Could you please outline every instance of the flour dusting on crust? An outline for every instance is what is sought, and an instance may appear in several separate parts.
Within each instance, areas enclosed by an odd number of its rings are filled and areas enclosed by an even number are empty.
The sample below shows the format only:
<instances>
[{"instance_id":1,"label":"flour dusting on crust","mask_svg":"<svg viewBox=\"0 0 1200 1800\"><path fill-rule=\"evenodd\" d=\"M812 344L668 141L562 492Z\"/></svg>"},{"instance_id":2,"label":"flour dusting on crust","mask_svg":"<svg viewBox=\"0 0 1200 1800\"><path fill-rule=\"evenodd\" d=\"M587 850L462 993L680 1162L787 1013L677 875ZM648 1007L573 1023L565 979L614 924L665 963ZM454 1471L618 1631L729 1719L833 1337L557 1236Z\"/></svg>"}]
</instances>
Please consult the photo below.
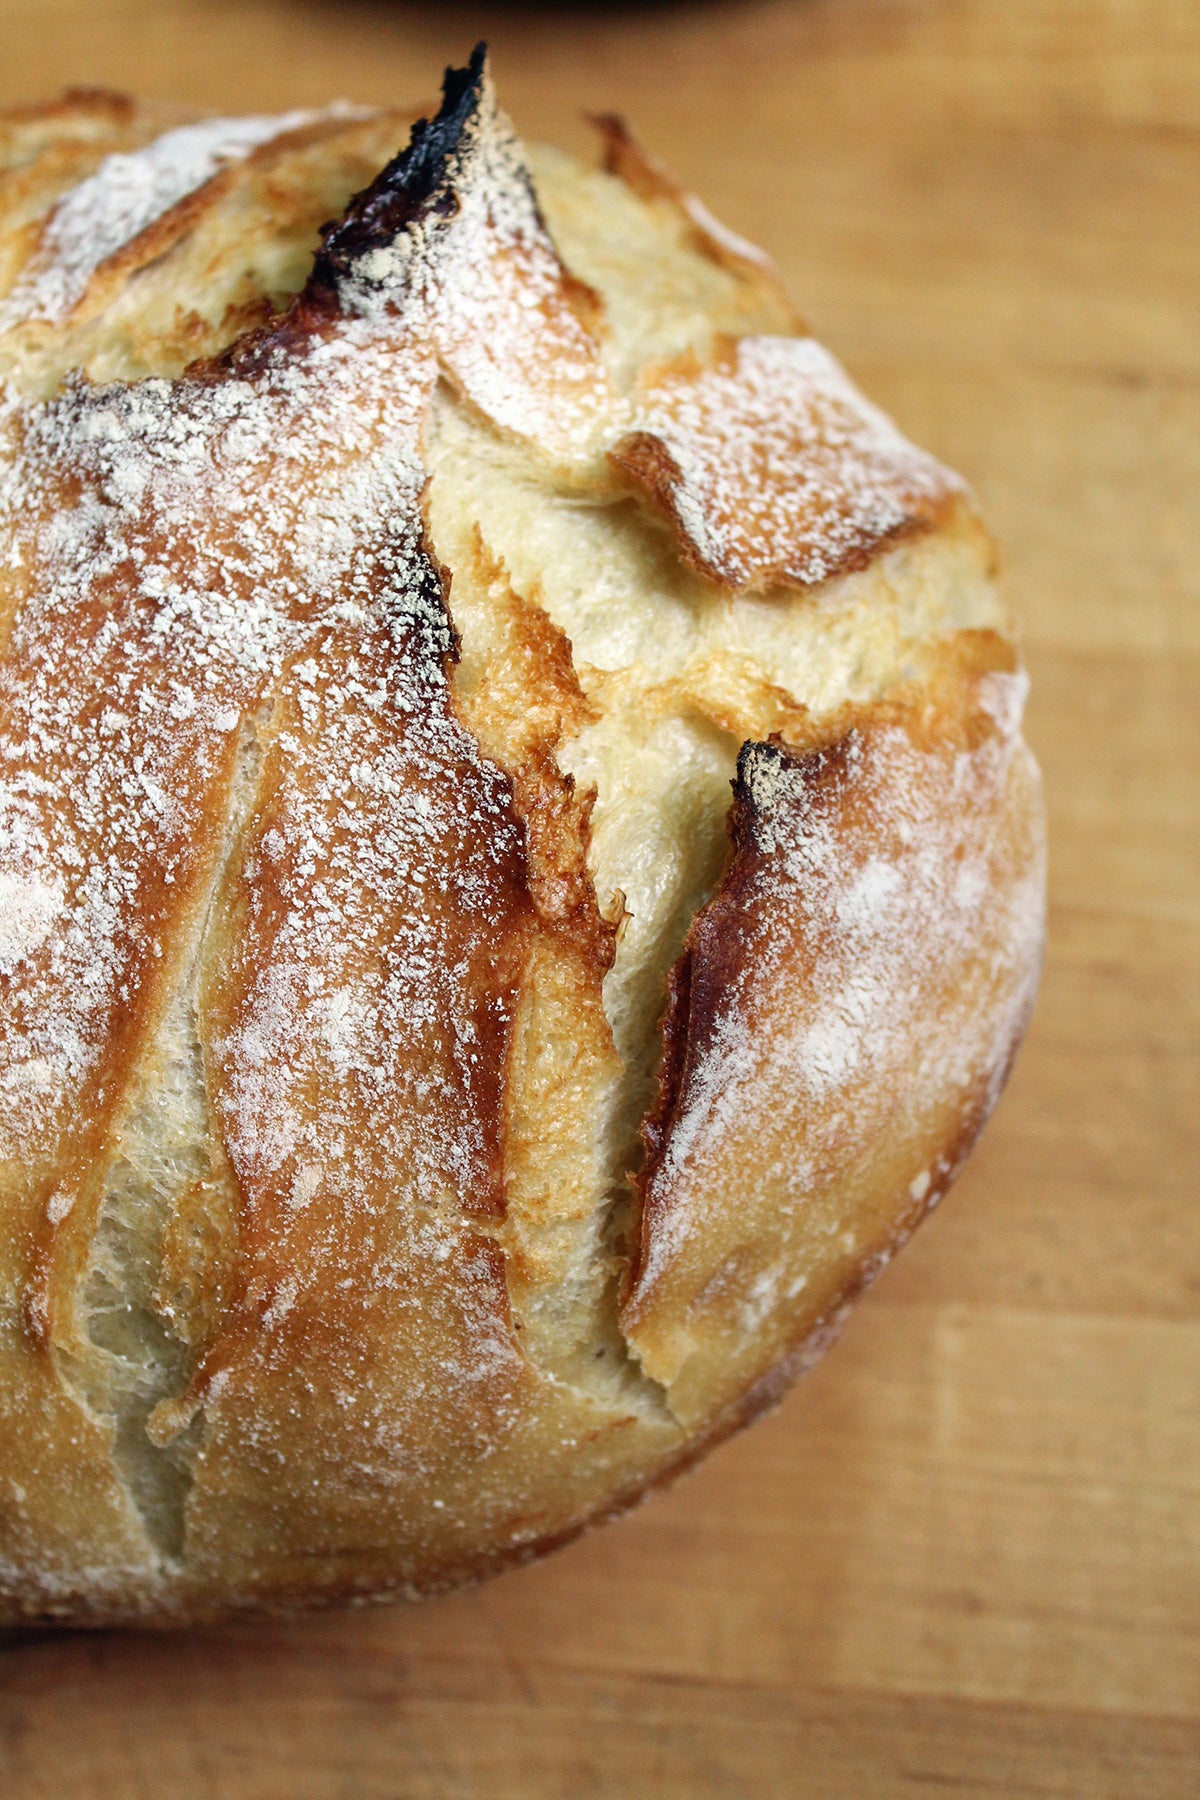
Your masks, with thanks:
<instances>
[{"instance_id":1,"label":"flour dusting on crust","mask_svg":"<svg viewBox=\"0 0 1200 1800\"><path fill-rule=\"evenodd\" d=\"M0 330L28 321L56 324L83 298L95 273L137 239L147 229L226 166L247 156L256 148L321 116L313 112L298 111L278 116L220 118L183 126L164 134L138 150L110 154L95 173L69 192L49 217L35 259L0 306Z\"/></svg>"},{"instance_id":2,"label":"flour dusting on crust","mask_svg":"<svg viewBox=\"0 0 1200 1800\"><path fill-rule=\"evenodd\" d=\"M811 338L750 337L719 347L711 362L701 365L686 357L645 374L639 387L635 429L616 451L613 459L656 498L674 520L685 555L703 574L738 588L788 582L807 587L864 564L881 546L929 523L963 485L931 457L908 443L885 415L866 401L829 353Z\"/></svg>"},{"instance_id":3,"label":"flour dusting on crust","mask_svg":"<svg viewBox=\"0 0 1200 1800\"><path fill-rule=\"evenodd\" d=\"M924 688L870 711L828 745L797 754L781 744L746 745L739 762L734 859L724 884L691 929L667 1027L667 1089L649 1130L641 1258L625 1324L650 1373L674 1383L690 1360L721 1359L725 1329L757 1330L779 1303L810 1242L841 1228L846 1199L866 1182L884 1195L876 1226L865 1215L845 1244L847 1277L861 1283L863 1253L877 1273L897 1240L945 1188L993 1104L1031 1004L1043 927L1045 846L1020 797L1036 791L1036 773L1018 732L1025 677L985 663L1003 647L986 633L941 652L966 663L966 700L940 721ZM723 1193L739 1157L756 1157L755 1197L735 1215L723 1206ZM774 1150L762 1147L767 1118ZM961 1121L948 1143L946 1119Z\"/></svg>"}]
</instances>

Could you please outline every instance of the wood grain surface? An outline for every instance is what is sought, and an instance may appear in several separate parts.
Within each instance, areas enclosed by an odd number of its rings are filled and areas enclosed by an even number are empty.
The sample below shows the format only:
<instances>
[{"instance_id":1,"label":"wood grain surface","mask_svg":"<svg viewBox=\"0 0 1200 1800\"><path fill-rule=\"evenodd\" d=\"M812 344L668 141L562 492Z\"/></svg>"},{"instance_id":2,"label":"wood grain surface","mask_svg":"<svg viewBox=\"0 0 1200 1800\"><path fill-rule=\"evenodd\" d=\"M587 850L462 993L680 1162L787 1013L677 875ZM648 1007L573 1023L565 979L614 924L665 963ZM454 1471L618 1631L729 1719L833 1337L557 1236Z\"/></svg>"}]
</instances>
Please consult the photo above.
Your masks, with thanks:
<instances>
[{"instance_id":1,"label":"wood grain surface","mask_svg":"<svg viewBox=\"0 0 1200 1800\"><path fill-rule=\"evenodd\" d=\"M911 434L970 475L1005 548L1034 680L1031 734L1048 776L1053 861L1050 953L1037 1017L1006 1100L951 1200L860 1310L843 1343L774 1416L634 1517L489 1588L427 1605L165 1640L107 1635L13 1639L0 1647L0 1792L9 1800L191 1796L294 1800L544 1800L1032 1795L1139 1800L1200 1795L1200 225L1200 8L1191 0L859 0L541 7L249 0L0 0L0 99L35 98L69 83L109 83L221 109L424 96L480 33L491 37L502 96L525 132L584 147L583 108L618 107L728 222L773 250L813 325Z\"/></svg>"}]
</instances>

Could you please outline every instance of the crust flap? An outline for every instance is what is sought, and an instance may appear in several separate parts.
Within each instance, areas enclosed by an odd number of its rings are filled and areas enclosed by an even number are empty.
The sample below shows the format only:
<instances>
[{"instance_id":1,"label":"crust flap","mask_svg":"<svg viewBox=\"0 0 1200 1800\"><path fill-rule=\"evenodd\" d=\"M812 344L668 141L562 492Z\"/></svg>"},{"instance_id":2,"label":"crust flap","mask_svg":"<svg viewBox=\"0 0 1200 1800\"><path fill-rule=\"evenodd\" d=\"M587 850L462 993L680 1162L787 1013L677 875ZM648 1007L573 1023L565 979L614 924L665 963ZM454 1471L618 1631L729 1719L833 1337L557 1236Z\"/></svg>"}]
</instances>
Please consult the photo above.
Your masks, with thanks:
<instances>
[{"instance_id":1,"label":"crust flap","mask_svg":"<svg viewBox=\"0 0 1200 1800\"><path fill-rule=\"evenodd\" d=\"M674 1409L691 1426L710 1417L802 1344L869 1278L948 1185L997 1096L1031 1004L1042 932L1043 852L1037 772L1017 732L1024 683L1003 643L987 633L946 639L922 680L876 706L834 719L809 745L747 744L740 756L731 823L734 856L720 889L694 922L671 987L658 1111L647 1127L640 1255L623 1313L624 1328L647 1373L667 1384Z\"/></svg>"},{"instance_id":2,"label":"crust flap","mask_svg":"<svg viewBox=\"0 0 1200 1800\"><path fill-rule=\"evenodd\" d=\"M811 338L750 337L722 343L708 362L688 355L644 373L636 394L637 426L612 453L612 460L671 520L684 558L699 572L728 587L811 586L864 565L883 548L937 522L964 486L933 459L907 442L886 417L864 399L832 357Z\"/></svg>"}]
</instances>

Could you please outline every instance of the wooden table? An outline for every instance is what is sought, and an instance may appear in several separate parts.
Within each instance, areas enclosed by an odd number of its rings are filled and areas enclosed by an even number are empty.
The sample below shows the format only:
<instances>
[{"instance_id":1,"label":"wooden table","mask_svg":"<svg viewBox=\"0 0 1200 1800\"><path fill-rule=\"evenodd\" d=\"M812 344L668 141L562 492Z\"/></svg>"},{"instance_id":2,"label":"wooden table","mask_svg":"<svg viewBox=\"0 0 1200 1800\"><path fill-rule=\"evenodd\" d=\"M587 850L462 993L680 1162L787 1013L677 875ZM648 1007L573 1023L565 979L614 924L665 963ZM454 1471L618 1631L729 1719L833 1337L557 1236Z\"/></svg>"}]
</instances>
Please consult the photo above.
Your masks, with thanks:
<instances>
[{"instance_id":1,"label":"wooden table","mask_svg":"<svg viewBox=\"0 0 1200 1800\"><path fill-rule=\"evenodd\" d=\"M1200 1794L1200 59L1196 0L810 0L545 8L207 0L0 0L0 99L100 81L221 108L422 96L481 31L492 37L501 92L525 131L583 145L580 109L616 105L722 216L775 252L814 325L912 434L970 474L1004 544L1035 681L1031 732L1047 773L1053 833L1051 944L1041 1004L1008 1097L951 1201L861 1310L842 1345L777 1414L637 1515L529 1571L433 1605L168 1640L104 1636L15 1641L0 1649L0 1790L9 1800L197 1796L290 1800L544 1800L1026 1795L1135 1800Z\"/></svg>"}]
</instances>

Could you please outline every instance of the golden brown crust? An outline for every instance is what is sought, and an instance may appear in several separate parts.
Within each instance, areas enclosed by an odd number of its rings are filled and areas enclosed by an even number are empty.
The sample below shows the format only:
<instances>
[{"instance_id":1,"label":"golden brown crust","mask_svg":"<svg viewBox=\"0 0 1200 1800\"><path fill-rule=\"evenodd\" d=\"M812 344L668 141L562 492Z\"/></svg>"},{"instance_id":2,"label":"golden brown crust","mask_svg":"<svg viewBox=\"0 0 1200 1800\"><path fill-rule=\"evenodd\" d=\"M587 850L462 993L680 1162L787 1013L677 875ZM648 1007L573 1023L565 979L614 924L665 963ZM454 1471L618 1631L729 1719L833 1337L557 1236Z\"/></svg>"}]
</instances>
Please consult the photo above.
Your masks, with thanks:
<instances>
[{"instance_id":1,"label":"golden brown crust","mask_svg":"<svg viewBox=\"0 0 1200 1800\"><path fill-rule=\"evenodd\" d=\"M538 916L530 879L552 930L578 925L582 897L552 839L567 813L536 794L523 831L510 787L454 719L446 673L453 642L436 569L421 543L419 429L439 363L508 421L530 370L534 413L556 393L566 289L504 325L513 362L480 361L456 320L401 260L380 268L370 232L339 263L329 253L287 316L169 387L70 397L35 415L54 474L26 435L23 457L30 567L45 523L102 493L134 491L117 544L78 590L75 657L38 652L31 630L60 631L75 568L41 559L55 609L23 611L7 662L11 704L25 686L81 769L60 778L65 792L87 792L91 732L130 660L145 718L133 764L64 859L89 866L120 849L127 896L111 974L77 1028L96 1049L87 1090L61 1082L44 1149L65 1200L45 1208L46 1174L31 1199L48 1295L40 1352L45 1379L90 1353L77 1316L113 1133L189 943L188 921L209 889L196 1001L209 1133L237 1189L237 1278L183 1394L155 1406L147 1436L163 1452L203 1414L186 1503L187 1567L163 1562L168 1539L112 1579L128 1605L172 1609L216 1579L235 1604L298 1592L426 1581L472 1560L477 1540L535 1537L538 1517L586 1512L630 1453L583 1448L626 1422L628 1410L553 1389L523 1357L514 1333L502 1252L475 1228L503 1216L502 1103L512 1025ZM477 302L507 315L504 282L550 255L533 207L515 221L468 214ZM88 1577L48 1577L46 1545L28 1553L33 1603L78 1604ZM406 257L426 258L446 171L405 215ZM191 447L186 495L144 453L180 429ZM185 598L160 633L144 570L159 560ZM461 125L508 148L474 85ZM573 1462L540 1498L547 1432ZM238 731L256 736L263 764L238 771ZM194 613L187 588L215 589L215 618ZM485 1453L497 1474L493 1503L471 1467ZM66 1120L83 1118L91 1135L60 1148ZM292 441L298 448L275 466L257 446ZM14 1374L7 1396L20 1409L36 1402ZM45 1010L50 989L32 978L29 1004ZM330 518L332 533L305 530L311 514Z\"/></svg>"},{"instance_id":2,"label":"golden brown crust","mask_svg":"<svg viewBox=\"0 0 1200 1800\"><path fill-rule=\"evenodd\" d=\"M881 1266L950 1183L1000 1089L1030 1008L1041 936L1044 859L1037 774L1017 734L1021 682L1010 646L988 633L941 643L923 677L876 704L824 722L809 745L745 745L730 823L734 856L718 892L694 923L671 984L659 1104L647 1123L641 1240L624 1309L623 1325L648 1371L667 1385L676 1412L699 1424L808 1338ZM731 1210L720 1199L748 1162L757 1169L753 1195ZM836 1233L829 1222L847 1210L855 1224Z\"/></svg>"}]
</instances>

